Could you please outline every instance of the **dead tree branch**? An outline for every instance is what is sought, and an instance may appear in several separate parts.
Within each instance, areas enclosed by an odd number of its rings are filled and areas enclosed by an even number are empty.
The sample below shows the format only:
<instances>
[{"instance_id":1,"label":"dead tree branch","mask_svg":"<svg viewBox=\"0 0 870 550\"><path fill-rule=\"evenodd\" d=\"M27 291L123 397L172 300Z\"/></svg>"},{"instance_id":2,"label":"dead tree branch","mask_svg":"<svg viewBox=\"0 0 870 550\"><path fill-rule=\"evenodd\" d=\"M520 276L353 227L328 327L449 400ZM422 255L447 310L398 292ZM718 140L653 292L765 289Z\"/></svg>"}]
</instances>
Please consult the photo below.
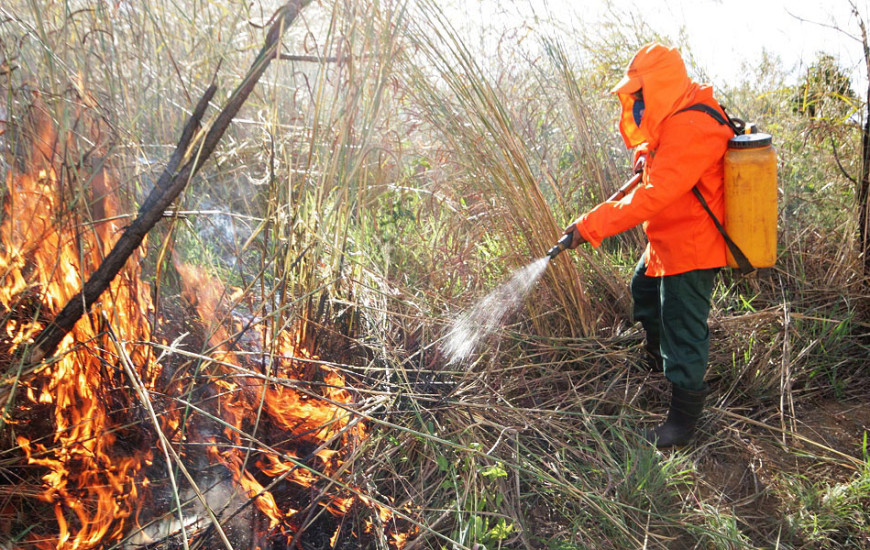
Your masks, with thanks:
<instances>
[{"instance_id":1,"label":"dead tree branch","mask_svg":"<svg viewBox=\"0 0 870 550\"><path fill-rule=\"evenodd\" d=\"M137 218L127 227L113 248L82 288L37 336L28 358L33 363L52 355L63 338L106 289L147 234L163 216L165 210L177 197L214 151L222 136L277 53L284 30L293 22L300 12L312 0L290 0L275 13L263 46L244 79L229 98L221 111L206 132L197 131L204 112L216 89L214 84L207 89L185 125L177 147L155 186L139 210Z\"/></svg>"}]
</instances>

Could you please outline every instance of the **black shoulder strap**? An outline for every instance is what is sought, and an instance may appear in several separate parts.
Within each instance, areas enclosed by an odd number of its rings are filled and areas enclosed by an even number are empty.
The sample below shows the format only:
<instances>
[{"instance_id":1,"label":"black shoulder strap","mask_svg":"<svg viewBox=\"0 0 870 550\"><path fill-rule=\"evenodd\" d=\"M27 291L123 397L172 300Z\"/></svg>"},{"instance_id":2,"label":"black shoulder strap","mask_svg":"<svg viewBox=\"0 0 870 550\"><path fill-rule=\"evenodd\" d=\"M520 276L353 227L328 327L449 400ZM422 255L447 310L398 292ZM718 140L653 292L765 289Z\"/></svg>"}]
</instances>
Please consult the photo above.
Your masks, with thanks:
<instances>
[{"instance_id":1,"label":"black shoulder strap","mask_svg":"<svg viewBox=\"0 0 870 550\"><path fill-rule=\"evenodd\" d=\"M715 225L722 235L730 252L737 263L741 273L744 277L756 272L755 268L738 246L730 237L722 224L716 217L710 208L696 184L691 190L711 218ZM705 113L712 117L720 123L729 127L737 134L742 133L742 121L728 117L727 112L724 116L712 107L701 103L697 103L677 112L696 111Z\"/></svg>"},{"instance_id":2,"label":"black shoulder strap","mask_svg":"<svg viewBox=\"0 0 870 550\"><path fill-rule=\"evenodd\" d=\"M717 228L723 236L728 248L738 265L739 270L744 277L749 275L756 271L756 269L738 246L730 237L721 223L716 217L710 208L697 186L693 186L692 191L703 207L709 215Z\"/></svg>"},{"instance_id":3,"label":"black shoulder strap","mask_svg":"<svg viewBox=\"0 0 870 550\"><path fill-rule=\"evenodd\" d=\"M697 103L678 111L677 114L688 111L696 111L704 113L710 116L723 125L730 127L735 134L742 134L746 125L742 120L730 117L723 107L724 115L712 107L702 103Z\"/></svg>"}]
</instances>

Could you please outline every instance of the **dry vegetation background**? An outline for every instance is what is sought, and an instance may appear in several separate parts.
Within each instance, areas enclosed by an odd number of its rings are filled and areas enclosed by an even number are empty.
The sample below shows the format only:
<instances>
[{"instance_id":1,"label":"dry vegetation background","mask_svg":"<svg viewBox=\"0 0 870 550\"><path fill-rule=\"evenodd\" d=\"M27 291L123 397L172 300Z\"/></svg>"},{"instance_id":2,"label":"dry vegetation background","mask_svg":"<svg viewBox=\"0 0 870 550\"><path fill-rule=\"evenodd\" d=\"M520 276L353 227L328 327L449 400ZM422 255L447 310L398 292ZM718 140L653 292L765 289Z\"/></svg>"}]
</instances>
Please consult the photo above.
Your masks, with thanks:
<instances>
[{"instance_id":1,"label":"dry vegetation background","mask_svg":"<svg viewBox=\"0 0 870 550\"><path fill-rule=\"evenodd\" d=\"M731 114L753 120L773 135L780 163L780 249L778 266L744 282L723 271L713 298L709 404L693 447L656 453L637 435L665 411L666 382L643 368L639 327L631 324L627 279L644 242L638 230L611 239L598 251L582 248L554 260L521 309L466 362L448 365L439 348L452 320L520 268L545 254L566 222L613 191L629 174L629 158L616 129L617 102L605 94L639 46L658 37L654 29L605 25L598 36L546 35L530 23L473 44L431 2L344 0L309 4L283 37L282 58L274 61L213 154L149 237L143 255L134 259L151 306L128 343L164 372L143 389L118 373L126 360L107 339L93 383L110 389L112 417L124 426L112 452L130 455L137 446L161 449L131 483L143 491L135 522L116 517L100 537L73 543L89 526L69 505L76 497L90 507L86 490L45 498L46 470L21 443L20 434L42 442L45 456L65 460L55 421L40 420L23 387L55 367L26 365L9 339L24 315L45 323L62 304L47 304L36 273L27 272L28 298L3 302L0 481L0 548L130 548L145 545L140 526L170 522L150 534L149 548L284 548L290 540L300 548L609 548L870 548L868 275L863 270L856 195L866 90L853 90L834 61L823 56L791 86L775 57L747 70L745 81L713 83ZM35 111L47 115L61 137L53 223L79 236L96 226L94 174L109 170L121 231L167 163L190 111L211 82L219 88L203 121L206 127L247 72L278 2L46 2L11 0L0 8L0 103L4 220L14 219L15 173L26 171ZM205 378L232 394L227 380L252 375L265 386L307 391L305 400L340 403L342 432L317 444L341 457L341 465L299 458L295 468L319 474L306 505L294 492L294 513L270 522L261 506L262 492L217 485L223 503L210 518L228 533L222 538L199 508L181 466L227 480L234 466L196 451L206 420L231 424L226 408L198 420L215 396ZM266 457L263 433L277 433L261 409L252 408L226 444ZM273 369L287 357L270 345L295 326L295 362L327 389L347 385L339 396ZM181 431L162 439L166 424L147 415L147 393L160 418L187 406ZM363 495L348 511L320 502L343 491ZM170 523L180 508L199 522L184 530ZM281 502L282 490L257 472L257 480ZM95 314L89 322L96 328L92 347L108 334ZM372 505L391 511L371 528ZM82 257L90 252L84 238L69 239ZM12 283L4 262L0 288Z\"/></svg>"}]
</instances>

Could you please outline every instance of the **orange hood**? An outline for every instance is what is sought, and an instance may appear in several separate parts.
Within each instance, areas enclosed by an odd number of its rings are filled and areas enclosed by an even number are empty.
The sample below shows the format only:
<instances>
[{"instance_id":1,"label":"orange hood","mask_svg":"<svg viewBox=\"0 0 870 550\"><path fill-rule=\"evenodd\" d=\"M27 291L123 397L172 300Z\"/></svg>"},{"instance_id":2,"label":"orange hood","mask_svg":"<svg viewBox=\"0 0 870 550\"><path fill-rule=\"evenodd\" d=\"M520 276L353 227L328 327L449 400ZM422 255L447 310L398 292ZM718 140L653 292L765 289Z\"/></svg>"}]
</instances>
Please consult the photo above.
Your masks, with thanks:
<instances>
[{"instance_id":1,"label":"orange hood","mask_svg":"<svg viewBox=\"0 0 870 550\"><path fill-rule=\"evenodd\" d=\"M654 149L659 140L659 129L662 122L676 112L695 103L697 94L702 87L690 79L678 50L655 43L643 47L634 57L623 78L611 91L617 94L622 106L619 128L627 147L631 148L647 141ZM633 108L635 101L631 94L642 88L643 92L645 109L639 128L635 123L633 115Z\"/></svg>"}]
</instances>

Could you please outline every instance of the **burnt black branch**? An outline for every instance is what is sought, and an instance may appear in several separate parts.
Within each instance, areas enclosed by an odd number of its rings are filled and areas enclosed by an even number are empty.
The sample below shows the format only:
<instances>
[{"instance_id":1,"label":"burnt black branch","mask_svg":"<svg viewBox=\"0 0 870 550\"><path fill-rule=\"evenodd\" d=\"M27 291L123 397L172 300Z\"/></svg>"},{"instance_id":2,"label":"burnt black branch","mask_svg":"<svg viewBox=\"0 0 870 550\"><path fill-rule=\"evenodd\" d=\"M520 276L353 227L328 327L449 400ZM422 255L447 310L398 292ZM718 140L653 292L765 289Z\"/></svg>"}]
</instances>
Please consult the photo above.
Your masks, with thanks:
<instances>
[{"instance_id":1,"label":"burnt black branch","mask_svg":"<svg viewBox=\"0 0 870 550\"><path fill-rule=\"evenodd\" d=\"M205 92L185 125L176 148L154 188L139 209L137 217L126 229L110 252L82 288L37 336L27 361L34 363L54 354L60 342L107 288L148 233L163 216L165 209L174 201L211 155L228 127L273 59L277 57L281 38L285 30L312 0L290 0L275 13L263 46L244 79L235 90L204 135L198 129L206 109L216 90L214 83Z\"/></svg>"}]
</instances>

